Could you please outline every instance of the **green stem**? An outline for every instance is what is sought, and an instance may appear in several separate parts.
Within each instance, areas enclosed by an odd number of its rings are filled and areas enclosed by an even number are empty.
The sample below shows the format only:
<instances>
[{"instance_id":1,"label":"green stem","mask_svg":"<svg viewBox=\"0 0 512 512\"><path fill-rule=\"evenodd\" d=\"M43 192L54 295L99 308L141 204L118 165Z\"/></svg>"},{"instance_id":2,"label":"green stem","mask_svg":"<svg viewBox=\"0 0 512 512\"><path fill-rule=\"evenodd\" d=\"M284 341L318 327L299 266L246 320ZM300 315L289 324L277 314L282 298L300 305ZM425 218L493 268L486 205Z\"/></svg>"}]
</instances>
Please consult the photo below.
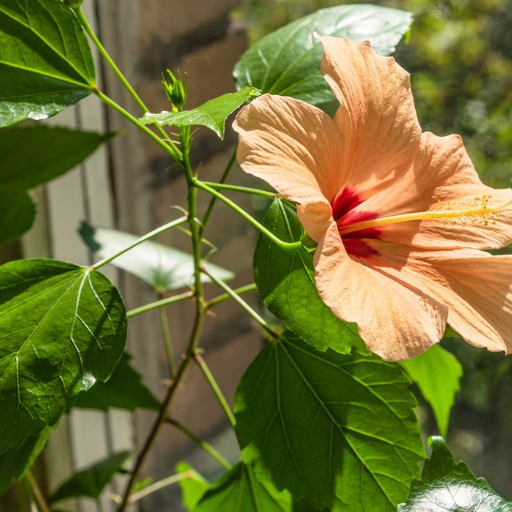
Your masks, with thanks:
<instances>
[{"instance_id":1,"label":"green stem","mask_svg":"<svg viewBox=\"0 0 512 512\"><path fill-rule=\"evenodd\" d=\"M104 266L120 256L124 254L129 251L135 247L156 236L159 234L181 225L187 222L187 217L181 217L162 226L148 233L131 244L115 254L105 258L93 265L92 265L91 269L96 270Z\"/></svg>"},{"instance_id":2,"label":"green stem","mask_svg":"<svg viewBox=\"0 0 512 512\"><path fill-rule=\"evenodd\" d=\"M253 309L232 289L225 283L213 274L206 269L202 267L201 271L207 275L210 279L210 280L216 284L221 288L238 304L243 308L246 313L250 316L269 334L274 338L276 338L280 335Z\"/></svg>"},{"instance_id":3,"label":"green stem","mask_svg":"<svg viewBox=\"0 0 512 512\"><path fill-rule=\"evenodd\" d=\"M165 307L161 307L159 311L160 315L160 319L162 332L168 363L169 370L171 378L173 378L176 372L176 367L170 333L168 320ZM159 294L160 300L164 300L163 298L163 294Z\"/></svg>"},{"instance_id":4,"label":"green stem","mask_svg":"<svg viewBox=\"0 0 512 512\"><path fill-rule=\"evenodd\" d=\"M191 228L194 264L195 291L194 291L196 311L195 319L186 352L177 371L176 375L165 396L157 418L138 456L124 493L122 502L117 512L125 512L129 504L131 490L139 478L140 473L147 458L156 441L157 437L169 414L168 410L179 386L187 372L192 361L194 352L198 345L203 326L206 313L204 294L201 279L201 258L200 247L201 241L196 220L197 214L197 189L191 186L194 180L188 156L190 137L190 132L183 126L181 134L183 153L182 163L189 186L188 204L190 229Z\"/></svg>"},{"instance_id":5,"label":"green stem","mask_svg":"<svg viewBox=\"0 0 512 512\"><path fill-rule=\"evenodd\" d=\"M168 305L188 300L194 297L194 292L186 292L184 293L167 298L148 304L132 310L127 313L128 319L150 311L157 309L162 308Z\"/></svg>"},{"instance_id":6,"label":"green stem","mask_svg":"<svg viewBox=\"0 0 512 512\"><path fill-rule=\"evenodd\" d=\"M275 193L262 190L245 187L219 183L207 182L201 182L207 186L216 190L223 190L236 192L254 195L265 197L271 199L275 199L279 194Z\"/></svg>"},{"instance_id":7,"label":"green stem","mask_svg":"<svg viewBox=\"0 0 512 512\"><path fill-rule=\"evenodd\" d=\"M214 377L200 353L197 349L194 353L194 360L197 364L203 374L225 413L232 427L235 428L236 420L232 411Z\"/></svg>"},{"instance_id":8,"label":"green stem","mask_svg":"<svg viewBox=\"0 0 512 512\"><path fill-rule=\"evenodd\" d=\"M197 436L181 424L172 418L170 418L166 421L171 425L172 425L183 433L204 450L222 466L226 469L229 470L231 467L230 463L216 450L208 443Z\"/></svg>"},{"instance_id":9,"label":"green stem","mask_svg":"<svg viewBox=\"0 0 512 512\"><path fill-rule=\"evenodd\" d=\"M147 496L164 488L179 482L183 480L191 478L191 474L189 472L185 472L168 477L148 486L140 491L131 495L129 500L130 504L132 504Z\"/></svg>"},{"instance_id":10,"label":"green stem","mask_svg":"<svg viewBox=\"0 0 512 512\"><path fill-rule=\"evenodd\" d=\"M110 67L125 88L143 112L148 114L149 110L142 100L125 77L108 53L92 29L92 28L80 7L75 10L78 20L98 50L100 54ZM167 142L168 145L173 148L173 150L176 156L180 156L180 151L174 144L160 125L155 125L156 129Z\"/></svg>"},{"instance_id":11,"label":"green stem","mask_svg":"<svg viewBox=\"0 0 512 512\"><path fill-rule=\"evenodd\" d=\"M181 152L176 148L168 144L147 127L139 123L135 117L99 90L94 90L96 96L108 106L116 111L141 130L169 154L174 160L179 161L181 158Z\"/></svg>"},{"instance_id":12,"label":"green stem","mask_svg":"<svg viewBox=\"0 0 512 512\"><path fill-rule=\"evenodd\" d=\"M285 242L277 237L245 211L232 201L204 183L198 180L194 180L194 188L199 188L209 193L226 204L252 224L255 227L283 250L294 252L302 247L302 242L299 241L295 242Z\"/></svg>"},{"instance_id":13,"label":"green stem","mask_svg":"<svg viewBox=\"0 0 512 512\"><path fill-rule=\"evenodd\" d=\"M209 309L221 303L231 299L231 295L227 293L223 294L209 300L206 305L208 310ZM255 283L248 285L232 290L235 294L240 295L253 291L257 290Z\"/></svg>"},{"instance_id":14,"label":"green stem","mask_svg":"<svg viewBox=\"0 0 512 512\"><path fill-rule=\"evenodd\" d=\"M28 470L26 474L26 479L32 492L35 501L40 512L51 512L49 507L37 482L31 470Z\"/></svg>"},{"instance_id":15,"label":"green stem","mask_svg":"<svg viewBox=\"0 0 512 512\"><path fill-rule=\"evenodd\" d=\"M210 217L213 211L217 199L216 196L212 197L205 213L202 220L200 230L201 238L203 234ZM221 177L219 184L223 184L227 179L236 161L237 149L238 145L234 151Z\"/></svg>"}]
</instances>

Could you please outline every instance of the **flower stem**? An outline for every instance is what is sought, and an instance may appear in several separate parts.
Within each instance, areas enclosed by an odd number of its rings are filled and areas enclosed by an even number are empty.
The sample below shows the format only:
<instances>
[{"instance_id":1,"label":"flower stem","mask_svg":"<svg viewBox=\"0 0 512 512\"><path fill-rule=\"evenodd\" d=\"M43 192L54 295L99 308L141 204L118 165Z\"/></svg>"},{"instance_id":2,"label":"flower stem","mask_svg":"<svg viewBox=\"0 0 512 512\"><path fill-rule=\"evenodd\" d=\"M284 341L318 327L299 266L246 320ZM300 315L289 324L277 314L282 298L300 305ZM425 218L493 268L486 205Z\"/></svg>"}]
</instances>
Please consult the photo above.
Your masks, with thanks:
<instances>
[{"instance_id":1,"label":"flower stem","mask_svg":"<svg viewBox=\"0 0 512 512\"><path fill-rule=\"evenodd\" d=\"M236 192L254 195L265 197L271 199L275 199L279 194L275 193L258 189L219 183L205 182L203 181L202 183L213 189L218 190L223 190Z\"/></svg>"},{"instance_id":2,"label":"flower stem","mask_svg":"<svg viewBox=\"0 0 512 512\"><path fill-rule=\"evenodd\" d=\"M209 300L206 305L207 309L209 309L232 298L231 295L227 293L223 294ZM253 291L257 290L256 284L253 283L233 290L234 294L241 295Z\"/></svg>"},{"instance_id":3,"label":"flower stem","mask_svg":"<svg viewBox=\"0 0 512 512\"><path fill-rule=\"evenodd\" d=\"M92 29L81 8L76 8L75 12L80 23L98 50L100 54L110 67L125 88L137 104L141 110L145 113L149 112L149 110L120 70L108 53ZM160 125L155 125L155 127L162 137L166 140L168 145L172 148L175 155L179 158L180 151L174 144Z\"/></svg>"},{"instance_id":4,"label":"flower stem","mask_svg":"<svg viewBox=\"0 0 512 512\"><path fill-rule=\"evenodd\" d=\"M201 223L200 231L200 235L202 236L211 215L213 211L217 199L214 195L210 201ZM227 165L219 182L219 184L223 184L227 179L236 161L237 147L236 147Z\"/></svg>"},{"instance_id":5,"label":"flower stem","mask_svg":"<svg viewBox=\"0 0 512 512\"><path fill-rule=\"evenodd\" d=\"M209 277L211 281L218 285L221 288L238 304L243 308L246 313L250 316L269 334L274 338L278 338L279 333L276 331L253 309L232 289L225 283L213 274L203 267L201 270L204 273Z\"/></svg>"},{"instance_id":6,"label":"flower stem","mask_svg":"<svg viewBox=\"0 0 512 512\"><path fill-rule=\"evenodd\" d=\"M131 495L129 500L130 504L132 504L149 495L164 488L179 482L183 480L191 478L191 474L188 472L180 473L166 478L154 483L139 491Z\"/></svg>"},{"instance_id":7,"label":"flower stem","mask_svg":"<svg viewBox=\"0 0 512 512\"><path fill-rule=\"evenodd\" d=\"M150 311L157 309L162 308L168 305L184 301L190 299L194 297L194 293L189 291L184 293L160 300L140 307L132 310L127 313L128 319Z\"/></svg>"},{"instance_id":8,"label":"flower stem","mask_svg":"<svg viewBox=\"0 0 512 512\"><path fill-rule=\"evenodd\" d=\"M169 418L166 422L172 425L179 430L188 437L199 446L203 449L222 466L226 469L230 470L231 465L223 456L208 443L197 436L181 424L172 418Z\"/></svg>"},{"instance_id":9,"label":"flower stem","mask_svg":"<svg viewBox=\"0 0 512 512\"><path fill-rule=\"evenodd\" d=\"M34 498L38 508L40 512L51 512L49 507L37 482L31 470L27 470L26 479L32 492Z\"/></svg>"},{"instance_id":10,"label":"flower stem","mask_svg":"<svg viewBox=\"0 0 512 512\"><path fill-rule=\"evenodd\" d=\"M213 375L209 369L204 359L197 349L194 353L194 360L202 372L210 387L215 395L226 415L232 427L234 427L236 423L236 420L232 411L228 403L216 381Z\"/></svg>"},{"instance_id":11,"label":"flower stem","mask_svg":"<svg viewBox=\"0 0 512 512\"><path fill-rule=\"evenodd\" d=\"M172 379L176 372L176 366L173 351L169 326L168 319L165 307L161 307L159 310L162 334L168 362L169 372ZM164 300L163 295L159 292L160 300Z\"/></svg>"},{"instance_id":12,"label":"flower stem","mask_svg":"<svg viewBox=\"0 0 512 512\"><path fill-rule=\"evenodd\" d=\"M115 254L105 258L93 265L92 265L91 269L96 270L102 267L129 251L135 247L156 236L159 234L181 225L187 222L187 217L181 217L162 226L148 233L131 244Z\"/></svg>"},{"instance_id":13,"label":"flower stem","mask_svg":"<svg viewBox=\"0 0 512 512\"><path fill-rule=\"evenodd\" d=\"M195 179L193 183L194 188L199 188L209 193L226 204L248 221L262 233L266 236L282 249L286 251L296 251L302 247L302 242L299 241L295 242L285 242L278 238L249 214L246 212L235 203L212 188L205 183Z\"/></svg>"}]
</instances>

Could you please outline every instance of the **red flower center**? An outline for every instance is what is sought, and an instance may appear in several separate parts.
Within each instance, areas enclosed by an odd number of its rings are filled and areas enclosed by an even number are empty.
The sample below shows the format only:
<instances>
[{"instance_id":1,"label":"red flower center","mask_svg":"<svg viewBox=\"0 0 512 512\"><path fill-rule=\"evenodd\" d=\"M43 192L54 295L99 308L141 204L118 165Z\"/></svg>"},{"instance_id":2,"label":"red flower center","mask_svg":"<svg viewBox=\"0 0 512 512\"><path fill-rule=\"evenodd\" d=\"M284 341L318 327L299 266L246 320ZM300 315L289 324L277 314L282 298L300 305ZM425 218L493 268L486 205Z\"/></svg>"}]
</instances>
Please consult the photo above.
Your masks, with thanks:
<instances>
[{"instance_id":1,"label":"red flower center","mask_svg":"<svg viewBox=\"0 0 512 512\"><path fill-rule=\"evenodd\" d=\"M332 202L333 217L337 224L339 229L356 223L375 219L379 216L377 212L361 210L354 211L356 207L362 204L364 201L354 190L347 186L337 198ZM341 236L346 251L352 256L359 258L366 258L379 253L367 243L364 239L378 239L382 228L371 228L352 232Z\"/></svg>"}]
</instances>

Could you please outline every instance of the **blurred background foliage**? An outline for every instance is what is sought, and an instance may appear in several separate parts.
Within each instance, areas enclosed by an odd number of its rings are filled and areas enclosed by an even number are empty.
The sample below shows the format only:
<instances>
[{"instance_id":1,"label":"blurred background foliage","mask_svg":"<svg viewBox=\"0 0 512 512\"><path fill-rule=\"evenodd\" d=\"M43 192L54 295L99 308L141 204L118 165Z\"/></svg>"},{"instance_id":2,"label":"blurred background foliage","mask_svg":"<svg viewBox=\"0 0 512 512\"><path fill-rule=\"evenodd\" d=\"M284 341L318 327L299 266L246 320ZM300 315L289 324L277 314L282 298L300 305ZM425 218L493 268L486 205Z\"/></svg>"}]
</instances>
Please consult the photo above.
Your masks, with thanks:
<instances>
[{"instance_id":1,"label":"blurred background foliage","mask_svg":"<svg viewBox=\"0 0 512 512\"><path fill-rule=\"evenodd\" d=\"M400 43L395 56L398 62L412 74L412 86L419 118L424 131L431 131L439 135L458 133L462 135L471 157L484 182L496 188L509 187L512 176L512 0L447 0L438 2L427 0L384 0L365 2L412 11L415 17L408 44ZM512 499L512 358L476 349L457 339L447 339L442 344L457 356L464 368L462 388L452 415L449 441L456 457L465 459L477 475L484 475L494 488L507 499ZM322 8L351 3L337 0L245 0L235 16L248 23L251 43L289 22ZM436 433L434 421L428 407L422 404L420 413L427 435Z\"/></svg>"}]
</instances>

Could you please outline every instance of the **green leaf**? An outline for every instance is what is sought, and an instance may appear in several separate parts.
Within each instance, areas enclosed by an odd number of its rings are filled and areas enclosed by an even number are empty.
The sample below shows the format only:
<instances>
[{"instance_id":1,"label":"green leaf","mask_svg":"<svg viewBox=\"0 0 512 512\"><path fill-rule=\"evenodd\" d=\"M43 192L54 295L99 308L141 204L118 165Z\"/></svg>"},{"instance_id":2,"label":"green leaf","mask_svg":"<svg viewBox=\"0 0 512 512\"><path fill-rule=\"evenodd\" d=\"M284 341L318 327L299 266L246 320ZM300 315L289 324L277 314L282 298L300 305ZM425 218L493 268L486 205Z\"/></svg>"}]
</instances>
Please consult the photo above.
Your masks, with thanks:
<instances>
[{"instance_id":1,"label":"green leaf","mask_svg":"<svg viewBox=\"0 0 512 512\"><path fill-rule=\"evenodd\" d=\"M189 511L194 511L197 504L211 485L203 476L198 473L186 462L181 462L177 464L176 469L179 474L189 473L189 477L179 482L181 489L183 506Z\"/></svg>"},{"instance_id":2,"label":"green leaf","mask_svg":"<svg viewBox=\"0 0 512 512\"><path fill-rule=\"evenodd\" d=\"M0 127L4 127L26 119L41 120L52 116L89 95L95 88L95 73L93 60L86 37L74 13L61 0L2 0L0 7Z\"/></svg>"},{"instance_id":3,"label":"green leaf","mask_svg":"<svg viewBox=\"0 0 512 512\"><path fill-rule=\"evenodd\" d=\"M140 278L157 291L168 291L191 285L193 281L194 268L192 255L152 241L147 241L112 261L112 264ZM89 248L103 258L116 253L135 242L139 237L123 232L110 229L92 226L84 222L79 229L80 235ZM213 264L205 263L205 268L214 274L220 279L226 281L233 278L234 274ZM210 281L207 276L203 274L202 279L205 283Z\"/></svg>"},{"instance_id":4,"label":"green leaf","mask_svg":"<svg viewBox=\"0 0 512 512\"><path fill-rule=\"evenodd\" d=\"M15 192L1 189L0 192L0 246L15 240L22 236L24 233L30 229L34 221L36 213L36 208L30 196L24 191Z\"/></svg>"},{"instance_id":5,"label":"green leaf","mask_svg":"<svg viewBox=\"0 0 512 512\"><path fill-rule=\"evenodd\" d=\"M419 472L418 462L425 457L417 420L413 410L416 405L415 398L408 388L410 381L399 364L386 363L375 356L341 355L329 350L324 353L316 351L292 333L288 332L268 344L248 369L240 382L235 399L236 430L244 462L253 464L258 479L270 479L278 489L288 489L295 499L303 500L318 508L325 507L331 511L338 497L342 505L341 510L391 512L407 495L410 482Z\"/></svg>"},{"instance_id":6,"label":"green leaf","mask_svg":"<svg viewBox=\"0 0 512 512\"><path fill-rule=\"evenodd\" d=\"M371 5L343 5L325 9L295 21L264 37L249 49L241 58L234 68L234 78L238 89L245 86L258 87L262 92L294 97L329 110L335 101L334 95L320 73L320 66L323 55L322 45L314 36L315 32L321 36L329 35L358 41L369 40L377 52L383 55L391 55L403 34L407 32L412 21L412 14L408 12Z\"/></svg>"},{"instance_id":7,"label":"green leaf","mask_svg":"<svg viewBox=\"0 0 512 512\"><path fill-rule=\"evenodd\" d=\"M2 157L2 165L0 171L0 190L25 191L47 182L59 176L72 169L96 151L100 145L107 142L117 134L113 133L102 134L91 132L39 125L18 127L0 132L0 153Z\"/></svg>"},{"instance_id":8,"label":"green leaf","mask_svg":"<svg viewBox=\"0 0 512 512\"><path fill-rule=\"evenodd\" d=\"M314 280L313 257L305 248L292 253L283 251L264 235L260 235L254 255L254 267L255 281L259 292L267 308L284 323L286 327L317 349L324 351L329 347L341 353L349 353L354 346L362 353L368 353L358 333L356 325L343 322L334 316L326 305L319 299ZM264 223L265 227L279 238L288 242L301 240L302 228L296 214L295 208L279 200L275 200L268 211Z\"/></svg>"},{"instance_id":9,"label":"green leaf","mask_svg":"<svg viewBox=\"0 0 512 512\"><path fill-rule=\"evenodd\" d=\"M410 377L418 386L426 401L430 403L435 416L440 434L446 436L448 428L451 409L454 404L456 395L460 388L460 380L463 374L462 367L454 355L447 351L439 345L434 345L425 353L415 358L402 363Z\"/></svg>"},{"instance_id":10,"label":"green leaf","mask_svg":"<svg viewBox=\"0 0 512 512\"><path fill-rule=\"evenodd\" d=\"M115 408L133 411L136 409L143 409L155 411L159 411L161 404L154 396L144 385L141 381L141 375L131 367L130 360L132 356L125 352L110 378L107 382L97 382L90 390L80 393L75 404L75 407L87 409L91 409L107 411L111 408Z\"/></svg>"},{"instance_id":11,"label":"green leaf","mask_svg":"<svg viewBox=\"0 0 512 512\"><path fill-rule=\"evenodd\" d=\"M267 481L260 481L256 478L253 468L241 461L209 488L200 501L195 509L188 509L197 512L216 512L223 511L258 512L314 512L319 509L314 509L305 504L294 502L290 493L286 491L279 492Z\"/></svg>"},{"instance_id":12,"label":"green leaf","mask_svg":"<svg viewBox=\"0 0 512 512\"><path fill-rule=\"evenodd\" d=\"M431 437L429 443L432 447L432 455L425 462L420 480L414 480L406 503L402 503L398 508L398 512L418 512L422 511L435 512L508 512L512 511L512 504L502 499L487 483L485 479L475 477L464 462L456 463L443 438L439 437Z\"/></svg>"},{"instance_id":13,"label":"green leaf","mask_svg":"<svg viewBox=\"0 0 512 512\"><path fill-rule=\"evenodd\" d=\"M64 499L80 497L89 497L94 499L98 499L104 489L112 480L118 471L119 472L131 457L132 453L127 451L117 453L98 463L93 465L82 471L75 474L61 486L57 490L50 498L50 503L54 503Z\"/></svg>"},{"instance_id":14,"label":"green leaf","mask_svg":"<svg viewBox=\"0 0 512 512\"><path fill-rule=\"evenodd\" d=\"M0 267L0 408L2 412L0 416L0 454L12 447L19 447L27 437L37 435L48 425L54 425L64 411L72 406L78 393L89 388L98 380L104 382L109 378L123 353L126 338L127 320L122 298L107 278L98 272L66 263L47 259L28 259L8 263Z\"/></svg>"},{"instance_id":15,"label":"green leaf","mask_svg":"<svg viewBox=\"0 0 512 512\"><path fill-rule=\"evenodd\" d=\"M54 429L53 427L46 427L39 436L28 438L18 449L12 448L0 455L0 495L7 491L10 487L14 480L21 480L29 469L33 466L46 444L50 435Z\"/></svg>"},{"instance_id":16,"label":"green leaf","mask_svg":"<svg viewBox=\"0 0 512 512\"><path fill-rule=\"evenodd\" d=\"M156 122L160 125L179 126L184 126L199 125L204 126L212 130L222 139L224 138L225 124L227 117L244 103L260 94L258 90L251 87L244 87L234 93L228 93L213 99L194 109L177 113L164 111L159 114L147 114L138 121L142 124L146 125Z\"/></svg>"}]
</instances>

